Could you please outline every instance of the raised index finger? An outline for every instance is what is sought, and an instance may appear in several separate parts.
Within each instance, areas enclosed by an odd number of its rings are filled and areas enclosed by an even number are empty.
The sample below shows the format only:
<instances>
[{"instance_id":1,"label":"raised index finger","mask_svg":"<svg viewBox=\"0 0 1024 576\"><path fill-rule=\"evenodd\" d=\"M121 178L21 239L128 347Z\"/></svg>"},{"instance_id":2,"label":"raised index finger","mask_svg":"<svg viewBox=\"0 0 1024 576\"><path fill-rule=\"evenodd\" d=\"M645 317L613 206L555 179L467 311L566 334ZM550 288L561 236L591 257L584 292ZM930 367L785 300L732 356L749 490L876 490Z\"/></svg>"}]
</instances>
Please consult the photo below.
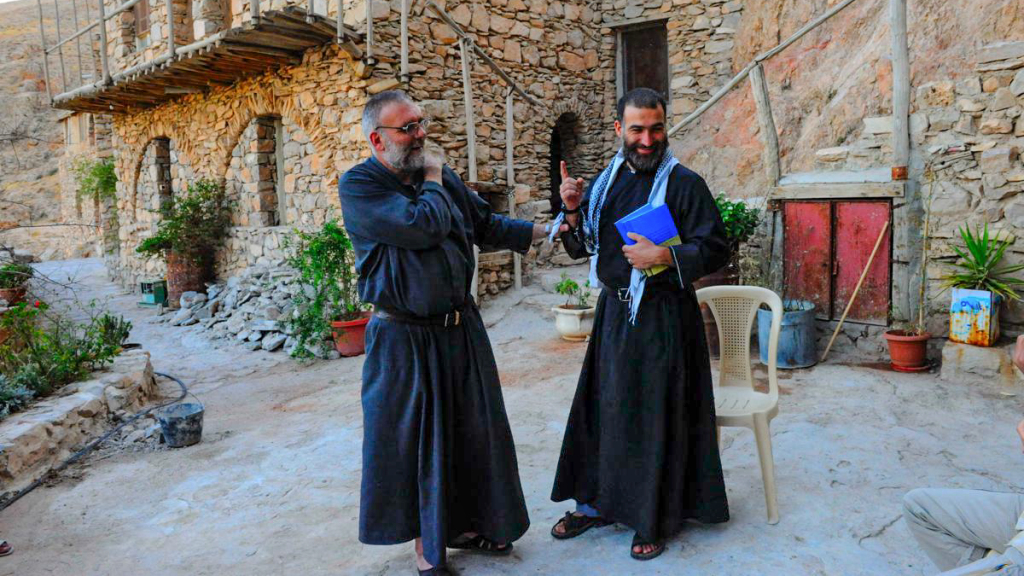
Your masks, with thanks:
<instances>
[{"instance_id":1,"label":"raised index finger","mask_svg":"<svg viewBox=\"0 0 1024 576\"><path fill-rule=\"evenodd\" d=\"M563 159L560 163L561 175L564 181L565 180L570 178L567 168L567 164Z\"/></svg>"}]
</instances>

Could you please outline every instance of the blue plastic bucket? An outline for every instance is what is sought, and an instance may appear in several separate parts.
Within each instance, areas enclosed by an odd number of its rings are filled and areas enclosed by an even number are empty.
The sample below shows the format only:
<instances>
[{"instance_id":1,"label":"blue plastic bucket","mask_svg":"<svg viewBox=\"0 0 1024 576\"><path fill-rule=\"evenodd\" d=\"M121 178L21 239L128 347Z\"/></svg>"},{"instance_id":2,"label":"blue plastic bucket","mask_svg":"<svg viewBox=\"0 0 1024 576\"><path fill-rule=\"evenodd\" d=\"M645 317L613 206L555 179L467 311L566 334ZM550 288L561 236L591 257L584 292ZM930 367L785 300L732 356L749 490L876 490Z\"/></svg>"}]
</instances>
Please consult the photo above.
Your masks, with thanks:
<instances>
[{"instance_id":1,"label":"blue plastic bucket","mask_svg":"<svg viewBox=\"0 0 1024 576\"><path fill-rule=\"evenodd\" d=\"M785 301L784 310L778 342L777 367L785 369L805 368L817 364L817 340L815 320L815 305L808 301L791 301ZM766 365L768 364L768 349L773 311L766 309L759 309L757 313L760 360Z\"/></svg>"}]
</instances>

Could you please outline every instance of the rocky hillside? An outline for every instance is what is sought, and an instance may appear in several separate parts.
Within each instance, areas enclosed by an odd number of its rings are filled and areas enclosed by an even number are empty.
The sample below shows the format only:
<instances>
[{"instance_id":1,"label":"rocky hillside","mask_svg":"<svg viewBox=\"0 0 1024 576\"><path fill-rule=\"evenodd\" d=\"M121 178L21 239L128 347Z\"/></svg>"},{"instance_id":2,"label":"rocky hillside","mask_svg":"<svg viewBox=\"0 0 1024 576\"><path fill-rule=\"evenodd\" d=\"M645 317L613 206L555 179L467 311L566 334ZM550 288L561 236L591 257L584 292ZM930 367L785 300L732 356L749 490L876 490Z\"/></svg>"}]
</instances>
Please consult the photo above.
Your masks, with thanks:
<instances>
[{"instance_id":1,"label":"rocky hillside","mask_svg":"<svg viewBox=\"0 0 1024 576\"><path fill-rule=\"evenodd\" d=\"M864 118L891 112L891 78L888 0L860 0L768 62L766 68L776 126L779 130L783 174L815 170L815 151L849 142L860 136ZM944 0L908 0L908 24L912 87L940 79L958 79L974 74L974 52L982 46L999 41L1024 39L1024 3L1017 0L973 0L967 3ZM761 147L754 118L755 106L747 83L743 83L691 128L677 135L675 146L683 162L706 176L712 188L740 196L764 195L765 183L760 160ZM757 54L774 46L839 0L744 0L743 17L737 29L733 69L736 73Z\"/></svg>"},{"instance_id":2,"label":"rocky hillside","mask_svg":"<svg viewBox=\"0 0 1024 576\"><path fill-rule=\"evenodd\" d=\"M0 99L3 103L3 110L0 114L0 229L9 227L11 223L52 224L59 221L59 197L58 160L62 153L63 137L58 111L49 108L43 72L36 3L31 0L19 1L0 4L0 79ZM11 244L42 256L53 246L54 227L11 229L0 234L0 244ZM57 36L52 2L44 9L47 38L52 43ZM65 36L74 29L69 0L60 0L61 6L67 5L67 15L62 14L61 29ZM67 76L76 80L78 72L76 53L72 50L65 54ZM51 69L59 78L59 66ZM84 25L84 14L80 14L80 21ZM60 90L58 79L54 90ZM51 67L57 63L51 58Z\"/></svg>"}]
</instances>

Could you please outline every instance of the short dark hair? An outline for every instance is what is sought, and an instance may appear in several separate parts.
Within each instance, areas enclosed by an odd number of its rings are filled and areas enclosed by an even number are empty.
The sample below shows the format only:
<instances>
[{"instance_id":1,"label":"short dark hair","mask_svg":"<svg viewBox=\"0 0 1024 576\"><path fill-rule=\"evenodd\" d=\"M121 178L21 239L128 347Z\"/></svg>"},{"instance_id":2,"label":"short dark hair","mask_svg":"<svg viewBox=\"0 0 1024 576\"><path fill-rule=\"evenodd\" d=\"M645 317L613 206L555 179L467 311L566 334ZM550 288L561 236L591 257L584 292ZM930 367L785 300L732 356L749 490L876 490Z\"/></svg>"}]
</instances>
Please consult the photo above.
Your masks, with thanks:
<instances>
[{"instance_id":1,"label":"short dark hair","mask_svg":"<svg viewBox=\"0 0 1024 576\"><path fill-rule=\"evenodd\" d=\"M667 116L667 107L665 98L658 92L652 89L643 87L639 87L631 90L619 99L617 106L617 115L616 119L620 121L623 119L625 108L630 105L635 108L652 109L656 109L660 106L664 114Z\"/></svg>"},{"instance_id":2,"label":"short dark hair","mask_svg":"<svg viewBox=\"0 0 1024 576\"><path fill-rule=\"evenodd\" d=\"M369 139L370 133L374 131L377 127L381 113L388 104L399 102L404 103L415 104L412 100L404 91L398 90L389 90L377 94L371 97L364 106L361 123L365 138Z\"/></svg>"}]
</instances>

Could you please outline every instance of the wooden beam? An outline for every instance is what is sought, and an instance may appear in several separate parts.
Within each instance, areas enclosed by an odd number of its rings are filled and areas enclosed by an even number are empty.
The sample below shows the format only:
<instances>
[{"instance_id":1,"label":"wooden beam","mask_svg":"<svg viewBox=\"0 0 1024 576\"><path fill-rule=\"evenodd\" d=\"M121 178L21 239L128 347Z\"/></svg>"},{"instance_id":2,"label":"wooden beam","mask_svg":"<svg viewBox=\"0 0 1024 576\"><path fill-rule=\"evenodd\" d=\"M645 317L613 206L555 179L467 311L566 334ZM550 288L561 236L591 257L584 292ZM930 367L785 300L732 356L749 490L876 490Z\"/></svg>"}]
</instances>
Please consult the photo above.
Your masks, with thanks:
<instances>
[{"instance_id":1,"label":"wooden beam","mask_svg":"<svg viewBox=\"0 0 1024 576\"><path fill-rule=\"evenodd\" d=\"M892 136L894 174L900 174L905 179L910 153L909 117L910 101L910 80L907 29L907 15L906 0L889 0L890 13L892 74L893 131Z\"/></svg>"},{"instance_id":2,"label":"wooden beam","mask_svg":"<svg viewBox=\"0 0 1024 576\"><path fill-rule=\"evenodd\" d=\"M62 88L63 92L68 90L63 53L63 49L62 47L58 49L58 56L61 72ZM60 12L57 0L54 0L55 18L58 43L61 43L62 37L60 22Z\"/></svg>"},{"instance_id":3,"label":"wooden beam","mask_svg":"<svg viewBox=\"0 0 1024 576\"><path fill-rule=\"evenodd\" d=\"M372 12L372 0L364 0L365 5L366 33L366 47L365 51L366 63L371 66L375 63L372 53L374 34Z\"/></svg>"},{"instance_id":4,"label":"wooden beam","mask_svg":"<svg viewBox=\"0 0 1024 576\"><path fill-rule=\"evenodd\" d=\"M758 122L763 146L762 156L765 172L770 186L777 186L781 175L778 137L772 114L769 95L762 65L758 63L750 72L750 82L754 100L756 105Z\"/></svg>"},{"instance_id":5,"label":"wooden beam","mask_svg":"<svg viewBox=\"0 0 1024 576\"><path fill-rule=\"evenodd\" d=\"M409 0L401 0L401 7L400 42L400 52L401 61L400 68L400 79L403 84L407 84L410 80L409 65L409 36L408 27L409 5Z\"/></svg>"},{"instance_id":6,"label":"wooden beam","mask_svg":"<svg viewBox=\"0 0 1024 576\"><path fill-rule=\"evenodd\" d=\"M100 55L102 72L102 76L101 81L103 85L109 85L111 81L111 77L108 64L107 49L106 18L104 11L105 10L103 0L98 0L99 12L100 51Z\"/></svg>"},{"instance_id":7,"label":"wooden beam","mask_svg":"<svg viewBox=\"0 0 1024 576\"><path fill-rule=\"evenodd\" d=\"M510 88L506 96L505 148L506 166L506 180L508 189L509 217L516 218L516 198L515 189L516 185L514 167L514 111L513 92ZM513 252L514 281L516 290L522 289L522 255L517 252Z\"/></svg>"},{"instance_id":8,"label":"wooden beam","mask_svg":"<svg viewBox=\"0 0 1024 576\"><path fill-rule=\"evenodd\" d=\"M173 0L166 0L165 4L167 16L167 40L168 44L167 53L169 58L173 58L175 55L174 21L173 6ZM192 0L184 0L188 2Z\"/></svg>"},{"instance_id":9,"label":"wooden beam","mask_svg":"<svg viewBox=\"0 0 1024 576\"><path fill-rule=\"evenodd\" d=\"M468 157L468 177L471 182L477 182L476 148L474 106L470 72L469 51L467 47L467 40L461 38L460 45L465 113Z\"/></svg>"},{"instance_id":10,"label":"wooden beam","mask_svg":"<svg viewBox=\"0 0 1024 576\"><path fill-rule=\"evenodd\" d=\"M869 182L865 183L832 183L792 184L781 186L777 186L769 190L770 197L774 199L785 199L789 200L810 199L870 198L894 198L903 197L905 186L903 182Z\"/></svg>"}]
</instances>

